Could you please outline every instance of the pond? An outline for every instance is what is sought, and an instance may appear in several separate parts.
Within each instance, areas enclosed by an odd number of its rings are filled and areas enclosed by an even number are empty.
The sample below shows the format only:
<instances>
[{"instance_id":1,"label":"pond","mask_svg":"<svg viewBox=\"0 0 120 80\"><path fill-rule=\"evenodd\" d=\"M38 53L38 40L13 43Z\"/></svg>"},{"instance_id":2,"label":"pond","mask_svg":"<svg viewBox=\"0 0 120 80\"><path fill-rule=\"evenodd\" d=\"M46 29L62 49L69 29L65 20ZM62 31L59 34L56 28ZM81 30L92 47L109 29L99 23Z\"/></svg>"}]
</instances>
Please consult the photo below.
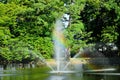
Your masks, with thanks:
<instances>
[{"instance_id":1,"label":"pond","mask_svg":"<svg viewBox=\"0 0 120 80\"><path fill-rule=\"evenodd\" d=\"M120 78L120 73L119 75L118 71L112 72L114 71L108 72L84 72L68 73L59 74L53 73L49 73L50 71L49 69L45 67L40 67L42 68L32 68L26 69L28 68L24 69L19 69L5 70L1 70L0 73L0 80L119 80Z\"/></svg>"}]
</instances>

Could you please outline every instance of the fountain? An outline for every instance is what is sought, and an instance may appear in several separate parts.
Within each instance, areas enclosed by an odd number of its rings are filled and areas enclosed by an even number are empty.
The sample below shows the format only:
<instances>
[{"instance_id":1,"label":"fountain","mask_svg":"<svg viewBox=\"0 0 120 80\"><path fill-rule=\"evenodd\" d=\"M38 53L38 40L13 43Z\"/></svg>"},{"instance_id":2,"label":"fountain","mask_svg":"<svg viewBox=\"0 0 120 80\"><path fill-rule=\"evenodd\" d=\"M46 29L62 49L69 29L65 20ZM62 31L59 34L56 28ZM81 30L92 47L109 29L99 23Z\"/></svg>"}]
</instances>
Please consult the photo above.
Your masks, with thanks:
<instances>
[{"instance_id":1,"label":"fountain","mask_svg":"<svg viewBox=\"0 0 120 80\"><path fill-rule=\"evenodd\" d=\"M67 65L68 64L69 64L70 53L68 49L67 50L65 43L66 45L65 40L63 33L63 30L68 26L69 22L68 23L69 17L69 15L65 14L63 19L59 19L56 21L55 28L53 32L53 37L54 45L54 49L55 55L54 55L56 62L56 69L50 73L64 73L73 72L75 71L71 71L66 67ZM64 20L64 18L67 19L67 20ZM67 21L67 23L65 22Z\"/></svg>"},{"instance_id":2,"label":"fountain","mask_svg":"<svg viewBox=\"0 0 120 80\"><path fill-rule=\"evenodd\" d=\"M55 54L54 53L54 58L56 62L56 67L54 70L52 69L53 70L49 73L76 73L80 71L74 69L76 68L74 67L78 66L78 64L76 65L73 66L70 60L71 56L70 58L70 52L69 48L66 47L65 36L64 38L63 32L65 29L66 28L67 28L70 22L69 23L70 19L70 15L68 14L64 14L62 18L57 20L56 21L55 27L53 33L54 50ZM77 58L75 57L77 57L81 54L83 50L81 48L80 51L71 59L73 60ZM82 72L82 65L83 64L79 64L80 65L79 68L79 70L80 68ZM72 70L71 68L72 66Z\"/></svg>"}]
</instances>

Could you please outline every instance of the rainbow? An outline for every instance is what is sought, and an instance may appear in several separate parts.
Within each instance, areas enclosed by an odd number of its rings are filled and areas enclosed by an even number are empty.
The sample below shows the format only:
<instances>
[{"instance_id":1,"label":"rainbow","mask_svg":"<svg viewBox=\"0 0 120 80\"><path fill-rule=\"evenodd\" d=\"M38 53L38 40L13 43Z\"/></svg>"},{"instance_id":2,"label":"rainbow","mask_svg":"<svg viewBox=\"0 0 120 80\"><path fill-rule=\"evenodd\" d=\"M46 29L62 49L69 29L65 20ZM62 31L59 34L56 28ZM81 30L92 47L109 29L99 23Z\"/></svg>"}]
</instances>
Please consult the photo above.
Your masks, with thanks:
<instances>
[{"instance_id":1,"label":"rainbow","mask_svg":"<svg viewBox=\"0 0 120 80\"><path fill-rule=\"evenodd\" d=\"M65 47L67 47L66 42L64 35L60 32L54 30L53 33L53 40L57 40L55 41Z\"/></svg>"}]
</instances>

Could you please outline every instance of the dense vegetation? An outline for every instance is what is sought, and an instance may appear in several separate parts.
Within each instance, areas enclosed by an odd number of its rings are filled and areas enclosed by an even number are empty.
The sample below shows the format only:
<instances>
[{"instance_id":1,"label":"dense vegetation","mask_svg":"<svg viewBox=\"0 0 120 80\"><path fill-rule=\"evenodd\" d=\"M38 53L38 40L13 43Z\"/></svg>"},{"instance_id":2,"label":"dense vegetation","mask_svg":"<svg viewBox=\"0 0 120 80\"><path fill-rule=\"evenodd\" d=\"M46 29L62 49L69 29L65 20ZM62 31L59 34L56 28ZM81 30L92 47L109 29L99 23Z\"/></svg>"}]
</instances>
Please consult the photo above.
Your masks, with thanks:
<instances>
[{"instance_id":1,"label":"dense vegetation","mask_svg":"<svg viewBox=\"0 0 120 80\"><path fill-rule=\"evenodd\" d=\"M92 44L100 42L107 43L114 43L118 45L120 45L119 38L120 30L119 32L120 20L120 0L53 0L4 0L0 0L0 61L29 61L34 60L37 56L35 55L41 55L41 54L46 58L50 58L52 57L54 52L53 49L52 33L56 19L60 18L64 13L66 13L70 14L71 18L71 22L67 28L66 27L65 35L67 44L71 49L71 53L74 54L78 52L81 47L89 46L87 45L92 43ZM63 6L66 2L67 6Z\"/></svg>"}]
</instances>

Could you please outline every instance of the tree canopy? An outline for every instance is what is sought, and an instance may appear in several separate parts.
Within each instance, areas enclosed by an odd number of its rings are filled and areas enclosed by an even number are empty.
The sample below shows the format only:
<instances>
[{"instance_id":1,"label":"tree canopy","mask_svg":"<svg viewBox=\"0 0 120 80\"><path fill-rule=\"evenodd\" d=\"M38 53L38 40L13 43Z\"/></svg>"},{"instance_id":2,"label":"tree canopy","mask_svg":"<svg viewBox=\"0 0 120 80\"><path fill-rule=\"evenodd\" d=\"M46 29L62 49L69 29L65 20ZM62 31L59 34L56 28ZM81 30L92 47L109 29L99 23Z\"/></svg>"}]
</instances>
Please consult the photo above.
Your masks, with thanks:
<instances>
[{"instance_id":1,"label":"tree canopy","mask_svg":"<svg viewBox=\"0 0 120 80\"><path fill-rule=\"evenodd\" d=\"M0 0L0 59L8 61L14 61L33 60L36 58L31 56L33 53L38 55L41 54L46 58L51 58L53 55L54 51L53 49L52 32L54 28L56 19L63 17L61 16L66 13L70 15L70 23L68 27L66 28L64 33L68 47L72 48L71 49L71 53L75 54L79 52L80 48L87 46L90 46L87 44L92 43L102 42L107 43L115 43L119 46L119 37L120 31L119 33L120 19L120 1L118 0L53 0L4 0Z\"/></svg>"}]
</instances>

